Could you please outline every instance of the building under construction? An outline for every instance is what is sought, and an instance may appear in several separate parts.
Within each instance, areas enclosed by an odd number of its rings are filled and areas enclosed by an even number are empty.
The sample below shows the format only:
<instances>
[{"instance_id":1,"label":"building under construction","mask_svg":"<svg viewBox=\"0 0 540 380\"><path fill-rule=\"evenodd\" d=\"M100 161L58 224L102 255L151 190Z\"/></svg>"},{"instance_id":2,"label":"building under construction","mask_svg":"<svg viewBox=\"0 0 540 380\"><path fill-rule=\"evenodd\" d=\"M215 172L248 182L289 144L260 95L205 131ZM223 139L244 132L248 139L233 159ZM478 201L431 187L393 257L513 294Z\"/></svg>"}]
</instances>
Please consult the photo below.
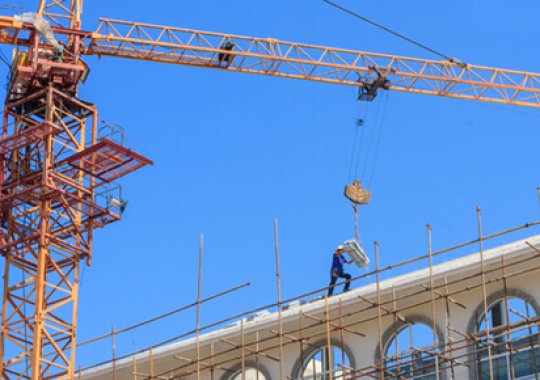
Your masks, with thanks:
<instances>
[{"instance_id":1,"label":"building under construction","mask_svg":"<svg viewBox=\"0 0 540 380\"><path fill-rule=\"evenodd\" d=\"M94 31L84 29L82 21L82 0L40 0L35 11L0 16L0 43L14 47L7 83L0 144L0 253L5 260L0 348L0 378L5 379L225 379L336 379L340 378L417 379L537 379L540 371L538 349L538 323L540 290L535 281L540 267L540 238L536 236L486 250L484 243L503 236L511 241L509 234L536 226L536 222L487 236L482 231L480 210L478 214L478 239L439 251L432 251L428 226L428 254L380 268L377 243L371 272L356 279L353 291L327 298L325 288L288 300L281 300L278 248L276 243L277 303L269 310L253 310L207 326L196 325L194 334L186 340L179 339L121 358L114 355L109 363L76 371L78 297L81 267L92 262L94 231L121 219L126 205L118 179L154 162L126 147L122 132L100 118L96 105L79 97L79 89L90 73L84 56L132 59L349 86L357 89L360 101L373 101L379 93L387 90L525 107L540 108L540 74L475 65L438 53L439 60L415 58L261 38L102 18ZM356 206L369 202L370 196L357 181L357 191L347 195ZM469 254L457 259L452 253L465 248ZM199 285L198 309L201 302Z\"/></svg>"},{"instance_id":2,"label":"building under construction","mask_svg":"<svg viewBox=\"0 0 540 380\"><path fill-rule=\"evenodd\" d=\"M369 283L333 297L319 296L324 289L276 304L273 312L255 310L238 319L221 321L226 327L208 332L199 325L193 337L120 358L116 358L105 364L83 370L78 375L85 379L218 379L226 380L323 379L538 379L540 372L539 328L540 294L537 279L540 268L540 235L484 250L484 243L494 239L537 224L533 223L491 235L481 236L473 241L381 268L375 263L375 270L356 280ZM462 248L478 252L446 261L445 257ZM404 267L419 264L424 268L395 276ZM433 265L434 257L444 263Z\"/></svg>"}]
</instances>

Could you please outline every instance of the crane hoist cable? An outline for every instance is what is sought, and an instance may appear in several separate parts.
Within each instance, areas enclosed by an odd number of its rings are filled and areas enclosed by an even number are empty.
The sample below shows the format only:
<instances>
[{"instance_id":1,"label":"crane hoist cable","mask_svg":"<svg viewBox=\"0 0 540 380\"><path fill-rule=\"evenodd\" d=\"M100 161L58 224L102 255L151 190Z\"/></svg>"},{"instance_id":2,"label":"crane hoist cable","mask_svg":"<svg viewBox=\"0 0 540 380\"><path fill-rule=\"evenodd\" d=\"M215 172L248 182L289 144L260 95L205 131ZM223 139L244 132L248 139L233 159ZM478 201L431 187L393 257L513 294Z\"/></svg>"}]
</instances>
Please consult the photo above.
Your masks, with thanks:
<instances>
[{"instance_id":1,"label":"crane hoist cable","mask_svg":"<svg viewBox=\"0 0 540 380\"><path fill-rule=\"evenodd\" d=\"M359 180L365 183L368 189L371 187L376 165L378 158L383 131L385 123L386 111L388 100L388 95L386 92L385 95L375 108L369 110L366 102L366 107L360 107L359 118L356 120L347 181L352 182Z\"/></svg>"},{"instance_id":2,"label":"crane hoist cable","mask_svg":"<svg viewBox=\"0 0 540 380\"><path fill-rule=\"evenodd\" d=\"M375 114L372 125L372 128L370 128L367 144L367 151L365 155L364 160L362 171L360 178L365 182L366 177L366 173L371 169L370 165L373 160L372 156L373 154L373 146L375 142L379 125L381 106L380 102L378 102L374 112ZM366 129L369 128L369 125L366 125Z\"/></svg>"},{"instance_id":3,"label":"crane hoist cable","mask_svg":"<svg viewBox=\"0 0 540 380\"><path fill-rule=\"evenodd\" d=\"M371 193L362 188L362 182L356 179L358 175L358 167L359 163L363 158L362 153L362 149L365 139L364 139L366 128L365 122L367 117L363 115L356 120L353 143L353 149L351 153L351 158L349 170L349 179L353 179L352 184L346 184L344 191L344 195L353 203L354 217L354 239L345 241L344 246L346 251L352 260L356 262L358 266L367 266L369 261L362 246L358 226L358 209L360 204L369 204L371 197ZM354 177L352 172L353 162L354 164ZM367 105L364 113L367 115ZM359 133L359 128L362 131Z\"/></svg>"},{"instance_id":4,"label":"crane hoist cable","mask_svg":"<svg viewBox=\"0 0 540 380\"><path fill-rule=\"evenodd\" d=\"M361 141L362 139L359 140L359 130L361 126L359 123L362 119L357 119L356 126L355 131L354 129L354 134L350 159L349 166L347 181L351 180L353 171L353 164L357 161L355 160L358 149L358 141Z\"/></svg>"},{"instance_id":5,"label":"crane hoist cable","mask_svg":"<svg viewBox=\"0 0 540 380\"><path fill-rule=\"evenodd\" d=\"M360 156L362 152L362 147L364 143L365 127L367 116L367 112L368 102L362 102L361 105L365 105L365 107L360 107L359 111L359 115L355 122L355 127L352 148L349 166L349 169L347 181L352 181L358 174L358 168L360 160Z\"/></svg>"},{"instance_id":6,"label":"crane hoist cable","mask_svg":"<svg viewBox=\"0 0 540 380\"><path fill-rule=\"evenodd\" d=\"M366 123L368 113L366 105L365 112L365 116L357 120L354 134L353 147L349 172L349 178L351 178L351 170L353 161L356 160L353 182L345 186L344 194L352 203L354 215L354 239L346 241L344 244L349 255L359 266L367 267L369 260L362 245L359 230L359 206L362 204L368 204L371 200L371 194L370 190L380 148L385 120L388 98L387 93L377 105L375 112L375 118L373 123ZM358 165L361 160L364 160L362 175L358 180ZM367 190L362 184L362 180L366 180L366 176L369 176L368 185ZM362 147L366 141L367 147L366 155L362 155ZM365 140L364 136L370 124L373 124L369 134ZM360 140L358 140L358 128L362 128Z\"/></svg>"},{"instance_id":7,"label":"crane hoist cable","mask_svg":"<svg viewBox=\"0 0 540 380\"><path fill-rule=\"evenodd\" d=\"M373 179L379 155L379 152L383 135L385 124L386 114L388 103L389 94L386 92L383 98L382 105L381 104L382 111L376 131L377 135L375 139L375 150L373 156L372 162L370 167L371 171L368 176L367 185L368 190L371 190L373 183Z\"/></svg>"}]
</instances>

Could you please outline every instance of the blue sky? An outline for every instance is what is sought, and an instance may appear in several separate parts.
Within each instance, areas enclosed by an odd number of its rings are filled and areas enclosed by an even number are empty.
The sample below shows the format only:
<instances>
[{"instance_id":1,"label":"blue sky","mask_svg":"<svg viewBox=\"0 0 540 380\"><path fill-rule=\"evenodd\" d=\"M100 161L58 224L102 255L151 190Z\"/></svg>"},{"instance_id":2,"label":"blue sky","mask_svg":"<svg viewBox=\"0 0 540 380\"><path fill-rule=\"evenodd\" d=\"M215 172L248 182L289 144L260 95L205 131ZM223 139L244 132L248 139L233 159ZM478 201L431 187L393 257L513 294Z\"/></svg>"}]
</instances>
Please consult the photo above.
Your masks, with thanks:
<instances>
[{"instance_id":1,"label":"blue sky","mask_svg":"<svg viewBox=\"0 0 540 380\"><path fill-rule=\"evenodd\" d=\"M360 234L372 259L372 241L380 241L382 265L426 253L426 222L432 223L434 250L476 237L475 206L483 206L485 231L489 233L537 219L539 207L535 188L539 185L537 147L540 136L540 112L531 109L401 93L388 93L384 124L375 122L386 94L367 106L357 102L355 88L137 61L91 57L86 59L92 70L87 84L81 88L80 97L97 104L101 117L124 127L134 148L156 163L121 181L129 203L123 221L95 233L93 266L83 271L79 309L79 340L84 340L123 327L191 302L196 299L198 242L200 233L205 233L203 297L250 280L253 286L202 307L202 324L276 301L273 235L273 218L279 219L283 295L285 299L327 284L331 254L336 245L353 236L353 213L349 202L342 195L343 187L351 178L349 171L356 119L363 116L367 133L383 128L372 180L373 202L360 210ZM219 1L115 1L95 0L84 3L83 29L96 30L98 17L104 17L301 42L424 58L436 57L315 0L256 2L243 0ZM426 1L386 2L344 0L339 3L449 55L474 64L538 72L540 54L535 44L540 3L530 0L517 2L457 0L447 7ZM118 351L125 354L194 328L195 316L189 311L118 339ZM84 366L110 357L110 341L80 350L79 361ZM350 268L353 276L363 273L356 268Z\"/></svg>"}]
</instances>

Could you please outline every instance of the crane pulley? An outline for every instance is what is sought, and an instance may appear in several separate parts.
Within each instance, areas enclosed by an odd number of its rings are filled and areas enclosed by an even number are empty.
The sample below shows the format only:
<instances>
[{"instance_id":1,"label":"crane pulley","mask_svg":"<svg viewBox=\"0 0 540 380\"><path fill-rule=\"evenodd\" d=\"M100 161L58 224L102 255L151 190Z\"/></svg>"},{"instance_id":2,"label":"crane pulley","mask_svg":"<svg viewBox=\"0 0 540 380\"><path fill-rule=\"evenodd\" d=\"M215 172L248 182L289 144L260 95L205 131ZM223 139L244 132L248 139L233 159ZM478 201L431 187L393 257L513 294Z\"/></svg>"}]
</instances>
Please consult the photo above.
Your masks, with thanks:
<instances>
[{"instance_id":1,"label":"crane pulley","mask_svg":"<svg viewBox=\"0 0 540 380\"><path fill-rule=\"evenodd\" d=\"M376 79L368 77L364 79L365 78L360 78L359 81L361 85L359 89L358 100L363 101L373 101L377 95L379 90L389 90L391 87L391 81L387 79L387 74L385 73L385 69L379 69L373 66L370 68L375 71L377 75Z\"/></svg>"}]
</instances>

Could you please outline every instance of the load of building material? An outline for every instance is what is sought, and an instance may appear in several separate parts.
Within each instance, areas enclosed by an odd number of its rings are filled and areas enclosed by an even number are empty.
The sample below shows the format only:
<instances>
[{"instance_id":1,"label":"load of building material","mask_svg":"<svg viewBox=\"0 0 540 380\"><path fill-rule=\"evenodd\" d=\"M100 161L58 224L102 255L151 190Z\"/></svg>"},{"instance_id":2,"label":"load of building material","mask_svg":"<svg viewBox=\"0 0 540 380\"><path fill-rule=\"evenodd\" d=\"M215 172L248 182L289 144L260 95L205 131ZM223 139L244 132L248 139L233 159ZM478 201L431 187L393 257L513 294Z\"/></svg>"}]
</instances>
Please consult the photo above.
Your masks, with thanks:
<instances>
[{"instance_id":1,"label":"load of building material","mask_svg":"<svg viewBox=\"0 0 540 380\"><path fill-rule=\"evenodd\" d=\"M345 241L343 245L344 247L344 251L347 253L351 260L353 260L357 266L361 268L369 265L369 259L366 254L364 249L358 241L353 239L354 240L349 240Z\"/></svg>"},{"instance_id":2,"label":"load of building material","mask_svg":"<svg viewBox=\"0 0 540 380\"><path fill-rule=\"evenodd\" d=\"M371 199L371 193L367 190L362 188L362 184L361 181L356 180L351 184L346 185L344 192L345 197L352 201L353 203L358 204L368 204Z\"/></svg>"}]
</instances>

